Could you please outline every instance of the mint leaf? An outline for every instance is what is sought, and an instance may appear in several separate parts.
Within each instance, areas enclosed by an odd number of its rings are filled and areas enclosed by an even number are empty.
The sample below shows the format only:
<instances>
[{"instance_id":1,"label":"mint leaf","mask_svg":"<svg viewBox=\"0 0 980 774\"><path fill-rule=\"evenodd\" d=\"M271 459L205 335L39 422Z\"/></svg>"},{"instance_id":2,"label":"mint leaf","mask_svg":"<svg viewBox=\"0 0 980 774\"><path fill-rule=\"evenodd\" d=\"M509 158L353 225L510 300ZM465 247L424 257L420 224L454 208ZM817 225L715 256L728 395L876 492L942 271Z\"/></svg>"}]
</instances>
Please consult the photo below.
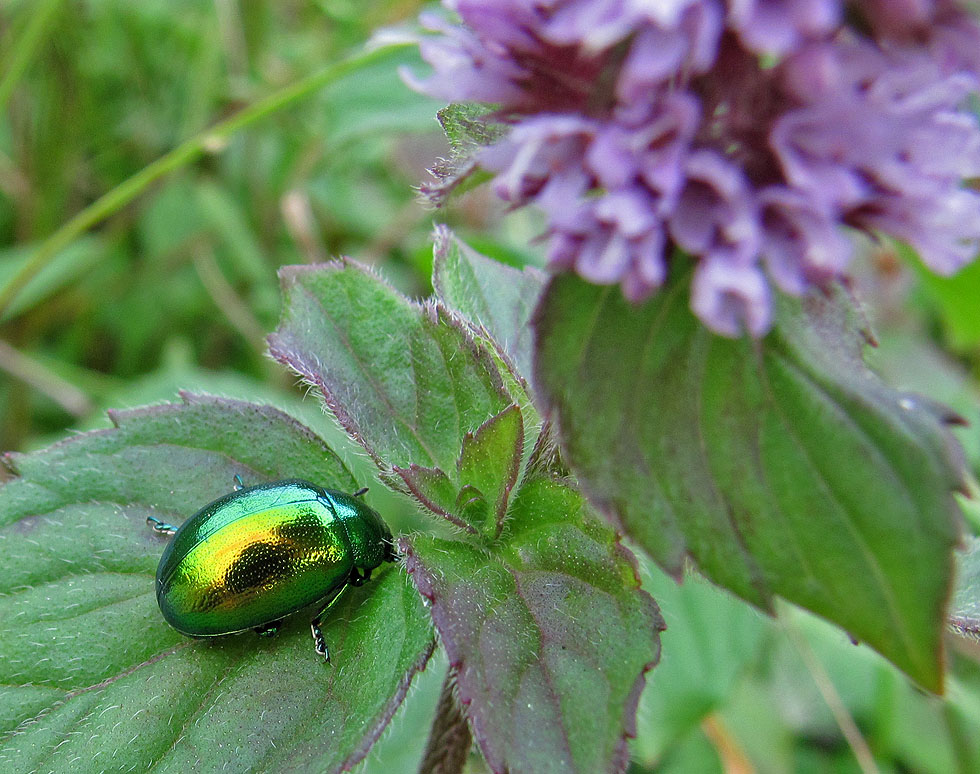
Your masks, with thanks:
<instances>
[{"instance_id":1,"label":"mint leaf","mask_svg":"<svg viewBox=\"0 0 980 774\"><path fill-rule=\"evenodd\" d=\"M437 227L435 234L433 285L439 299L458 312L468 321L475 335L493 348L507 388L522 411L524 430L524 454L521 464L522 474L529 467L550 472L559 472L552 458L554 443L550 429L542 423L529 395L528 380L532 371L533 343L530 320L546 280L546 274L530 267L518 270L478 253L444 227Z\"/></svg>"},{"instance_id":2,"label":"mint leaf","mask_svg":"<svg viewBox=\"0 0 980 774\"><path fill-rule=\"evenodd\" d=\"M551 280L537 315L537 374L543 399L559 422L568 461L593 502L675 576L690 555L709 578L766 610L774 593L821 614L872 646L929 689L941 689L944 610L951 582L951 549L957 539L957 509L950 490L962 484L954 443L929 404L885 387L862 364L859 344L845 332L854 328L840 299L814 295L801 301L782 299L774 331L760 342L730 340L711 335L687 309L688 277L677 277L648 303L631 307L616 288L592 286L569 274Z\"/></svg>"},{"instance_id":3,"label":"mint leaf","mask_svg":"<svg viewBox=\"0 0 980 774\"><path fill-rule=\"evenodd\" d=\"M437 118L444 131L453 153L458 156L463 156L481 147L492 144L506 135L506 127L487 118L494 111L494 106L480 103L453 103L437 111Z\"/></svg>"},{"instance_id":4,"label":"mint leaf","mask_svg":"<svg viewBox=\"0 0 980 774\"><path fill-rule=\"evenodd\" d=\"M482 524L484 533L497 537L502 530L510 493L517 481L523 450L523 423L520 410L515 404L489 420L474 432L465 435L458 465L460 480L467 482L461 494L469 496L463 507L470 523Z\"/></svg>"},{"instance_id":5,"label":"mint leaf","mask_svg":"<svg viewBox=\"0 0 980 774\"><path fill-rule=\"evenodd\" d=\"M340 422L382 465L426 465L449 471L454 468L464 435L510 404L488 351L470 338L443 306L416 304L402 296L366 268L350 261L314 267L287 267L281 270L285 309L278 331L270 336L271 354L317 387Z\"/></svg>"},{"instance_id":6,"label":"mint leaf","mask_svg":"<svg viewBox=\"0 0 980 774\"><path fill-rule=\"evenodd\" d=\"M338 771L362 759L404 697L413 674L423 668L434 646L427 614L405 575L391 567L370 583L346 593L323 628L335 663L331 668L315 657L304 615L289 617L281 635L269 640L246 634L199 641L182 636L165 623L156 605L153 574L167 540L145 526L146 515L178 523L204 504L231 490L236 472L248 483L299 476L330 487L349 489L357 485L338 457L308 429L271 407L187 394L183 405L165 405L110 414L116 427L80 435L33 454L6 456L8 475L0 488L0 546L4 552L0 597L0 770L173 770L278 771L291 768Z\"/></svg>"},{"instance_id":7,"label":"mint leaf","mask_svg":"<svg viewBox=\"0 0 980 774\"><path fill-rule=\"evenodd\" d=\"M421 593L431 601L431 613L451 663L458 668L458 693L488 765L493 771L584 772L622 771L628 759L625 737L634 735L635 710L646 672L657 662L662 621L654 601L639 589L635 566L613 532L593 517L583 499L566 485L540 477L524 484L514 499L507 531L489 551L464 542L418 535L400 540L409 573Z\"/></svg>"},{"instance_id":8,"label":"mint leaf","mask_svg":"<svg viewBox=\"0 0 980 774\"><path fill-rule=\"evenodd\" d=\"M521 412L515 404L486 421L474 432L465 435L453 480L441 470L413 465L406 468L394 467L395 471L418 501L430 510L471 534L483 534L493 540L502 530L510 493L517 480L522 457L524 433Z\"/></svg>"},{"instance_id":9,"label":"mint leaf","mask_svg":"<svg viewBox=\"0 0 980 774\"><path fill-rule=\"evenodd\" d=\"M532 267L518 270L478 253L444 227L438 227L435 234L433 285L439 298L475 325L482 326L499 345L521 379L528 379L532 371L533 341L530 319L545 284L546 274Z\"/></svg>"},{"instance_id":10,"label":"mint leaf","mask_svg":"<svg viewBox=\"0 0 980 774\"><path fill-rule=\"evenodd\" d=\"M457 463L466 437L512 404L490 349L467 332L463 323L439 304L418 305L403 297L362 266L347 262L318 267L289 267L281 271L285 297L283 318L277 332L270 337L271 354L318 388L326 402L348 433L368 450L390 482L398 476L422 504L472 532L478 531L459 514L470 496L458 497L467 485L481 487L481 481L462 478L474 471Z\"/></svg>"},{"instance_id":11,"label":"mint leaf","mask_svg":"<svg viewBox=\"0 0 980 774\"><path fill-rule=\"evenodd\" d=\"M491 175L479 168L476 158L479 149L494 142L506 133L506 128L487 119L494 107L477 103L453 103L438 111L437 117L450 145L451 153L449 158L439 160L429 171L436 181L423 183L419 188L420 194L433 207L443 207L451 194L465 192L490 179Z\"/></svg>"}]
</instances>

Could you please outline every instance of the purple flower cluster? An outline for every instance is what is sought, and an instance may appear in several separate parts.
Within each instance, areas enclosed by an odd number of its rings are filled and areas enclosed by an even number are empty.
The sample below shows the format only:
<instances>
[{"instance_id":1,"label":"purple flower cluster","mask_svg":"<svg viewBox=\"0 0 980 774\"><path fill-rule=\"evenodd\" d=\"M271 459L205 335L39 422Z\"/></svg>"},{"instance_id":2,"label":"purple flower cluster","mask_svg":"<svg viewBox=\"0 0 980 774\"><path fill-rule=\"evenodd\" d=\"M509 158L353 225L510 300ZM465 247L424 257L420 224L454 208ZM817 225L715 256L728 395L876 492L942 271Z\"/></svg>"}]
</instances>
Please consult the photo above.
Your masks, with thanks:
<instances>
[{"instance_id":1,"label":"purple flower cluster","mask_svg":"<svg viewBox=\"0 0 980 774\"><path fill-rule=\"evenodd\" d=\"M442 0L464 22L461 27L431 16L424 23L439 34L423 40L422 53L434 73L416 87L450 101L495 103L495 119L512 127L502 140L482 151L478 163L495 174L495 191L514 207L534 202L549 218L550 264L598 283L619 283L628 299L640 301L664 282L668 250L673 244L698 259L692 289L692 308L711 329L728 336L764 334L771 322L770 282L791 295L843 274L853 249L842 225L872 234L885 233L910 243L932 270L948 275L976 256L980 242L980 192L962 181L980 177L980 127L967 102L980 81L980 25L954 0Z\"/></svg>"}]
</instances>

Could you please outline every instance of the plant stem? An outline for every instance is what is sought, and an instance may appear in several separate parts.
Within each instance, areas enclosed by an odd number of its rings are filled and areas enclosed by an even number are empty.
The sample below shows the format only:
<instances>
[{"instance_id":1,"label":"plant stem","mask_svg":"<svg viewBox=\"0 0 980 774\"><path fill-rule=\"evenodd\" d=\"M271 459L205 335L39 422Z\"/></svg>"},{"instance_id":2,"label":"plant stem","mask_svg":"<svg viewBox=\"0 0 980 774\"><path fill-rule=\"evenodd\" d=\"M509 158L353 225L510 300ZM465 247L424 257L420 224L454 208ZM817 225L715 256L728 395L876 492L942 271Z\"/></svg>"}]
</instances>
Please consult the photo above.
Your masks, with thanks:
<instances>
[{"instance_id":1,"label":"plant stem","mask_svg":"<svg viewBox=\"0 0 980 774\"><path fill-rule=\"evenodd\" d=\"M0 340L0 370L20 380L38 392L42 393L62 407L67 412L77 418L86 416L94 409L93 403L86 393L47 368L42 364L19 351L5 341Z\"/></svg>"},{"instance_id":2,"label":"plant stem","mask_svg":"<svg viewBox=\"0 0 980 774\"><path fill-rule=\"evenodd\" d=\"M436 712L419 769L419 774L460 774L464 768L472 742L470 731L455 694L456 686L456 673L454 667L449 667L442 688Z\"/></svg>"},{"instance_id":3,"label":"plant stem","mask_svg":"<svg viewBox=\"0 0 980 774\"><path fill-rule=\"evenodd\" d=\"M720 715L716 712L704 718L701 725L703 731L718 753L725 774L755 774L756 770L752 763L739 743Z\"/></svg>"},{"instance_id":4,"label":"plant stem","mask_svg":"<svg viewBox=\"0 0 980 774\"><path fill-rule=\"evenodd\" d=\"M157 180L189 163L208 151L222 148L227 140L238 131L304 98L356 70L384 59L401 50L410 48L412 44L396 44L367 52L328 66L246 107L234 115L184 142L109 191L72 218L45 240L31 258L0 292L0 317L30 280L63 249L79 236L133 200Z\"/></svg>"},{"instance_id":5,"label":"plant stem","mask_svg":"<svg viewBox=\"0 0 980 774\"><path fill-rule=\"evenodd\" d=\"M836 722L852 751L862 774L881 774L868 744L840 696L829 675L803 635L786 614L779 616L780 623L799 653L817 688L831 712Z\"/></svg>"}]
</instances>

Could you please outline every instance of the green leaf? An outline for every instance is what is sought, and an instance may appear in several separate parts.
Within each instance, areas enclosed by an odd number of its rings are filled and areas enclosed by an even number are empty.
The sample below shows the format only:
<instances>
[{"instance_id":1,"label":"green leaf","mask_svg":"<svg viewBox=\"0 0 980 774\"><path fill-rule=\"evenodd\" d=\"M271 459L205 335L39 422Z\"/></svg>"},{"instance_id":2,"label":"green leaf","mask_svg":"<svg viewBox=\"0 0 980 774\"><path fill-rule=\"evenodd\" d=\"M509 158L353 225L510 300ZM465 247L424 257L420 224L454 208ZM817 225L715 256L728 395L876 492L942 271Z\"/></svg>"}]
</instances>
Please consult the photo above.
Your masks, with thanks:
<instances>
[{"instance_id":1,"label":"green leaf","mask_svg":"<svg viewBox=\"0 0 980 774\"><path fill-rule=\"evenodd\" d=\"M103 241L92 237L79 240L54 257L52 261L44 266L24 287L15 300L0 316L4 322L34 308L51 296L74 285L80 277L90 271L104 256L109 249ZM33 245L0 250L0 288L5 288L23 269L31 259L37 248Z\"/></svg>"},{"instance_id":2,"label":"green leaf","mask_svg":"<svg viewBox=\"0 0 980 774\"><path fill-rule=\"evenodd\" d=\"M437 487L436 505L446 507L446 499L454 503L464 486L478 482L461 480L457 462L466 436L513 404L487 345L471 337L464 325L440 304L419 305L406 299L365 268L350 261L317 267L286 267L281 273L285 298L283 318L277 332L270 337L270 352L317 388L347 433L366 448L383 472L406 477L416 473L422 488ZM434 503L414 491L424 505L432 508Z\"/></svg>"},{"instance_id":3,"label":"green leaf","mask_svg":"<svg viewBox=\"0 0 980 774\"><path fill-rule=\"evenodd\" d=\"M506 127L488 120L489 114L494 110L493 106L476 103L453 103L438 111L437 117L450 145L451 153L449 158L439 160L429 171L436 182L423 183L419 189L422 196L434 207L443 207L451 194L465 192L491 179L492 175L478 167L476 156L481 147L492 144L506 133Z\"/></svg>"},{"instance_id":4,"label":"green leaf","mask_svg":"<svg viewBox=\"0 0 980 774\"><path fill-rule=\"evenodd\" d=\"M720 759L718 750L702 729L694 729L672 749L668 755L653 770L660 774L687 774L692 771L701 774L728 774Z\"/></svg>"},{"instance_id":5,"label":"green leaf","mask_svg":"<svg viewBox=\"0 0 980 774\"><path fill-rule=\"evenodd\" d=\"M457 687L475 736L492 771L575 772L589 773L621 771L627 762L626 737L634 735L635 710L646 672L656 664L663 624L655 603L639 586L634 563L613 532L591 516L585 501L565 484L540 477L525 484L516 495L507 531L489 552L467 543L422 536L401 539L408 571L421 593L431 601L431 613L451 663L458 668Z\"/></svg>"},{"instance_id":6,"label":"green leaf","mask_svg":"<svg viewBox=\"0 0 980 774\"><path fill-rule=\"evenodd\" d=\"M185 405L166 405L112 414L115 428L82 434L37 453L4 458L13 476L0 487L0 545L5 555L0 591L0 770L126 770L337 771L363 758L403 698L414 673L423 668L433 646L430 623L419 598L404 574L391 568L374 581L344 595L323 629L335 663L332 667L315 658L305 617L291 617L278 638L264 639L248 634L197 641L180 635L165 623L155 603L154 574L166 540L145 526L146 515L177 522L230 489L235 472L249 482L297 476L345 489L356 485L339 459L311 431L270 407L201 396L184 396Z\"/></svg>"},{"instance_id":7,"label":"green leaf","mask_svg":"<svg viewBox=\"0 0 980 774\"><path fill-rule=\"evenodd\" d=\"M631 306L616 288L592 286L570 274L550 282L536 319L538 380L544 400L558 420L568 461L594 503L646 549L668 571L678 576L688 555L709 578L767 610L775 593L821 614L879 651L927 688L941 690L943 613L950 586L958 512L951 490L963 484L955 444L928 403L887 388L864 368L853 325L839 299L814 294L801 301L781 299L775 328L764 341L731 340L711 335L687 309L688 277L676 278L646 305Z\"/></svg>"},{"instance_id":8,"label":"green leaf","mask_svg":"<svg viewBox=\"0 0 980 774\"><path fill-rule=\"evenodd\" d=\"M765 633L773 628L768 620L736 598L694 575L688 575L680 585L649 563L643 565L644 588L656 598L668 628L661 636L665 657L658 666L640 700L637 737L632 746L634 758L653 767L671 746L696 728L704 718L721 708L732 694L737 679L758 655Z\"/></svg>"},{"instance_id":9,"label":"green leaf","mask_svg":"<svg viewBox=\"0 0 980 774\"><path fill-rule=\"evenodd\" d=\"M422 62L418 47L393 46L377 49L380 55L358 66L324 90L321 99L322 123L321 140L328 144L328 150L336 151L354 141L362 141L366 136L382 134L404 137L407 133L433 132L435 128L432 117L441 103L406 87L398 74L401 68L419 66Z\"/></svg>"},{"instance_id":10,"label":"green leaf","mask_svg":"<svg viewBox=\"0 0 980 774\"><path fill-rule=\"evenodd\" d=\"M532 267L519 270L482 255L460 240L446 228L438 227L435 235L433 285L438 296L446 305L458 311L477 327L482 326L499 345L522 381L529 379L532 371L533 339L530 324L532 313L545 284L546 274Z\"/></svg>"},{"instance_id":11,"label":"green leaf","mask_svg":"<svg viewBox=\"0 0 980 774\"><path fill-rule=\"evenodd\" d=\"M477 528L456 513L459 503L458 497L460 493L458 486L441 469L418 466L413 464L407 467L395 467L395 471L414 498L422 505L433 513L445 518L456 526L472 534L477 534ZM389 480L395 487L398 483Z\"/></svg>"},{"instance_id":12,"label":"green leaf","mask_svg":"<svg viewBox=\"0 0 980 774\"><path fill-rule=\"evenodd\" d=\"M190 180L183 176L177 176L160 185L146 201L139 213L136 230L139 240L138 250L147 259L156 262L165 263L170 255L182 250L189 250L190 241L200 235L205 221L201 195Z\"/></svg>"},{"instance_id":13,"label":"green leaf","mask_svg":"<svg viewBox=\"0 0 980 774\"><path fill-rule=\"evenodd\" d=\"M478 253L444 227L439 225L435 232L433 283L438 298L468 321L475 336L484 341L492 348L507 389L519 406L523 416L524 448L520 478L529 467L562 473L550 458L554 448L554 440L548 427L544 426L530 397L528 383L532 370L533 344L530 322L533 311L545 283L546 275L532 266L519 270Z\"/></svg>"},{"instance_id":14,"label":"green leaf","mask_svg":"<svg viewBox=\"0 0 980 774\"><path fill-rule=\"evenodd\" d=\"M977 299L980 295L980 261L975 261L965 266L952 276L946 277L937 275L925 266L910 247L898 244L897 251L913 266L928 297L938 306L944 328L953 347L966 351L980 343L980 314L977 309Z\"/></svg>"},{"instance_id":15,"label":"green leaf","mask_svg":"<svg viewBox=\"0 0 980 774\"><path fill-rule=\"evenodd\" d=\"M395 466L394 470L418 501L434 513L440 515L467 532L495 539L502 531L510 493L516 483L522 458L524 433L521 412L515 404L488 420L474 432L465 434L453 479L441 470L413 465L404 468Z\"/></svg>"},{"instance_id":16,"label":"green leaf","mask_svg":"<svg viewBox=\"0 0 980 774\"><path fill-rule=\"evenodd\" d=\"M962 425L952 427L971 467L980 472L980 434L976 430L980 425L980 391L961 362L941 350L936 343L910 334L890 331L877 337L878 345L867 353L867 362L888 384L902 391L918 393L949 407L963 419Z\"/></svg>"},{"instance_id":17,"label":"green leaf","mask_svg":"<svg viewBox=\"0 0 980 774\"><path fill-rule=\"evenodd\" d=\"M458 464L460 482L465 482L462 492L470 496L463 510L469 522L480 525L484 533L498 537L502 529L510 494L517 481L523 449L523 427L521 411L515 404L489 420L474 432L466 434Z\"/></svg>"},{"instance_id":18,"label":"green leaf","mask_svg":"<svg viewBox=\"0 0 980 774\"><path fill-rule=\"evenodd\" d=\"M254 283L262 283L272 275L272 268L257 237L257 232L248 221L247 214L236 200L229 193L213 183L207 182L196 186L194 201L200 218L209 231L213 232L218 241L225 243L228 248L228 254L234 261L237 275L245 278Z\"/></svg>"},{"instance_id":19,"label":"green leaf","mask_svg":"<svg viewBox=\"0 0 980 774\"><path fill-rule=\"evenodd\" d=\"M493 112L495 106L478 103L453 103L437 111L437 118L445 133L453 153L459 156L466 155L477 148L492 144L506 135L506 127L501 124L488 120L488 116Z\"/></svg>"},{"instance_id":20,"label":"green leaf","mask_svg":"<svg viewBox=\"0 0 980 774\"><path fill-rule=\"evenodd\" d=\"M980 538L972 537L963 551L958 554L958 567L956 587L950 607L950 622L955 630L972 637L980 636Z\"/></svg>"}]
</instances>

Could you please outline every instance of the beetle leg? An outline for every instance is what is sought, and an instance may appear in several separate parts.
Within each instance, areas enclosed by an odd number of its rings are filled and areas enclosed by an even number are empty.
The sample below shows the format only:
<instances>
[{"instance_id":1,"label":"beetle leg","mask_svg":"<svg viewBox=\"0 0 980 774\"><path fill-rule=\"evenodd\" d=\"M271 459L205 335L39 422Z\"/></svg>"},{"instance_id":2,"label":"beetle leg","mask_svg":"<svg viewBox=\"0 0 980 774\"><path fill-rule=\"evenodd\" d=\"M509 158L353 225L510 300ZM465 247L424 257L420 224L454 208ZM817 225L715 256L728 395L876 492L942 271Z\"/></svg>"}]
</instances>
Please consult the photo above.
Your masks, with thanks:
<instances>
[{"instance_id":1,"label":"beetle leg","mask_svg":"<svg viewBox=\"0 0 980 774\"><path fill-rule=\"evenodd\" d=\"M369 579L369 574L363 575L355 566L352 570L347 583L356 587L362 586L365 581Z\"/></svg>"},{"instance_id":2,"label":"beetle leg","mask_svg":"<svg viewBox=\"0 0 980 774\"><path fill-rule=\"evenodd\" d=\"M145 519L147 524L152 527L153 531L160 534L171 535L175 534L177 531L177 527L173 525L164 522L152 516L149 516Z\"/></svg>"},{"instance_id":3,"label":"beetle leg","mask_svg":"<svg viewBox=\"0 0 980 774\"><path fill-rule=\"evenodd\" d=\"M331 663L328 649L321 630L320 626L329 609L336 603L340 596L347 586L345 585L333 591L326 599L324 603L311 621L311 631L314 641L316 653L324 658L327 663Z\"/></svg>"},{"instance_id":4,"label":"beetle leg","mask_svg":"<svg viewBox=\"0 0 980 774\"><path fill-rule=\"evenodd\" d=\"M362 487L352 494L353 497L360 497L364 495L369 491L369 487Z\"/></svg>"},{"instance_id":5,"label":"beetle leg","mask_svg":"<svg viewBox=\"0 0 980 774\"><path fill-rule=\"evenodd\" d=\"M384 540L385 548L385 561L395 562L399 562L399 557L396 552L394 542L390 540Z\"/></svg>"},{"instance_id":6,"label":"beetle leg","mask_svg":"<svg viewBox=\"0 0 980 774\"><path fill-rule=\"evenodd\" d=\"M271 637L277 634L282 623L282 619L273 621L255 628L254 631L257 635L264 637Z\"/></svg>"},{"instance_id":7,"label":"beetle leg","mask_svg":"<svg viewBox=\"0 0 980 774\"><path fill-rule=\"evenodd\" d=\"M234 482L233 489L234 491L238 491L244 488L244 484L242 479L240 475L236 473L233 477Z\"/></svg>"}]
</instances>

